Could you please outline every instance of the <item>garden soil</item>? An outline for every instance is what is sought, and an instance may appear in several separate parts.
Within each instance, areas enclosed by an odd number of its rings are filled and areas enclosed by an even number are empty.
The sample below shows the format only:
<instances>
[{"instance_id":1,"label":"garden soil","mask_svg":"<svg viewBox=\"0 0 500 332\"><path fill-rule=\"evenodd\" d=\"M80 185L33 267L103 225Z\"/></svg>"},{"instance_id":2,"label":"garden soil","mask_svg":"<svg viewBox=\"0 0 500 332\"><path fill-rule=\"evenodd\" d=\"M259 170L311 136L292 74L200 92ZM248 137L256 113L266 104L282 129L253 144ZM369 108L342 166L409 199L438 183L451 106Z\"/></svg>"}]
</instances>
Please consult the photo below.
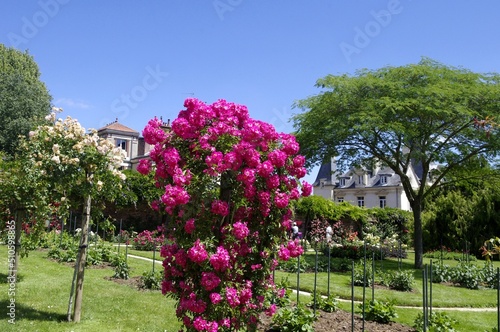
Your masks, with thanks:
<instances>
[{"instance_id":1,"label":"garden soil","mask_svg":"<svg viewBox=\"0 0 500 332\"><path fill-rule=\"evenodd\" d=\"M338 310L331 313L321 311L317 311L318 319L314 322L313 327L315 332L329 332L352 331L351 327L352 319L351 313L342 310ZM397 323L382 324L371 321L364 321L364 331L369 332L390 332L394 331L407 332L416 332L414 328ZM258 332L272 332L272 319L263 313L259 316ZM128 285L136 289L141 289L141 284L140 277L136 277L126 280L109 277L107 279L118 283ZM359 332L363 332L363 323L361 318L359 315L355 315L354 322L354 331Z\"/></svg>"},{"instance_id":2,"label":"garden soil","mask_svg":"<svg viewBox=\"0 0 500 332\"><path fill-rule=\"evenodd\" d=\"M352 318L350 312L339 310L335 312L329 313L321 311L317 312L319 318L314 322L313 327L315 332L325 332L352 331L351 326ZM364 331L369 332L389 332L393 331L410 332L416 332L414 328L397 323L383 324L370 321L365 321L364 326ZM271 318L262 313L260 318L260 322L258 326L258 331L267 332L273 331L271 328ZM359 332L363 331L363 323L361 317L355 314L354 331Z\"/></svg>"}]
</instances>

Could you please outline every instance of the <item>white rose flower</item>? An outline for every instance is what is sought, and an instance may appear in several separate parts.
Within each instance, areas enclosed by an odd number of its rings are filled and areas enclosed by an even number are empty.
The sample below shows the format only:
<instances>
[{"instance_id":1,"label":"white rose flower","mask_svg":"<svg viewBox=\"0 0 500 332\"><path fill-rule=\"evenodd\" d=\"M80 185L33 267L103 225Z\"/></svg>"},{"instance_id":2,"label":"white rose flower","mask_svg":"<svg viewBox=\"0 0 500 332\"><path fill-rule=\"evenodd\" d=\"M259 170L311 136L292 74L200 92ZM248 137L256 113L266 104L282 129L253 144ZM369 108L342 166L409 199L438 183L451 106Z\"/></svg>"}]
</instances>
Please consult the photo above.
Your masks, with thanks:
<instances>
[{"instance_id":1,"label":"white rose flower","mask_svg":"<svg viewBox=\"0 0 500 332\"><path fill-rule=\"evenodd\" d=\"M55 162L56 164L60 164L60 160L59 156L53 156L51 159L51 161Z\"/></svg>"},{"instance_id":2,"label":"white rose flower","mask_svg":"<svg viewBox=\"0 0 500 332\"><path fill-rule=\"evenodd\" d=\"M55 120L56 113L55 112L51 112L50 114L45 117L45 120L49 121L54 122Z\"/></svg>"},{"instance_id":3,"label":"white rose flower","mask_svg":"<svg viewBox=\"0 0 500 332\"><path fill-rule=\"evenodd\" d=\"M58 144L54 144L52 148L52 150L55 155L59 155L60 153L60 146Z\"/></svg>"}]
</instances>

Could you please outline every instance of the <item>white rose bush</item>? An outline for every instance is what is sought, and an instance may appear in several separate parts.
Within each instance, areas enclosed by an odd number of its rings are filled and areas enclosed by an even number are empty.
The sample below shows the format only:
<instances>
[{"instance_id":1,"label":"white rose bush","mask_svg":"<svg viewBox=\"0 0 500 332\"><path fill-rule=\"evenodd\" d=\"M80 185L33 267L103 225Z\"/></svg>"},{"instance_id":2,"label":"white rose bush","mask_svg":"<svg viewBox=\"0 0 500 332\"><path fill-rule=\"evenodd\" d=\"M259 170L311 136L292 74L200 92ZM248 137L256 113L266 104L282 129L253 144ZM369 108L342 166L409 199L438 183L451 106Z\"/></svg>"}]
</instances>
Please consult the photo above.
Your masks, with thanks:
<instances>
[{"instance_id":1,"label":"white rose bush","mask_svg":"<svg viewBox=\"0 0 500 332\"><path fill-rule=\"evenodd\" d=\"M80 320L84 270L88 241L88 228L90 220L91 202L96 201L112 200L119 192L125 176L119 169L125 157L121 148L114 146L113 142L98 136L96 130L86 131L77 120L70 117L56 120L56 112L52 113L46 117L47 123L30 132L28 137L22 141L21 149L25 163L29 165L32 172L37 174L36 178L46 184L45 193L47 197L46 201L53 205L55 201L60 214L69 211L69 207L83 205L82 229L80 243L80 248L75 268L77 272L75 301L73 319L76 323ZM71 298L68 310L68 320L71 320Z\"/></svg>"}]
</instances>

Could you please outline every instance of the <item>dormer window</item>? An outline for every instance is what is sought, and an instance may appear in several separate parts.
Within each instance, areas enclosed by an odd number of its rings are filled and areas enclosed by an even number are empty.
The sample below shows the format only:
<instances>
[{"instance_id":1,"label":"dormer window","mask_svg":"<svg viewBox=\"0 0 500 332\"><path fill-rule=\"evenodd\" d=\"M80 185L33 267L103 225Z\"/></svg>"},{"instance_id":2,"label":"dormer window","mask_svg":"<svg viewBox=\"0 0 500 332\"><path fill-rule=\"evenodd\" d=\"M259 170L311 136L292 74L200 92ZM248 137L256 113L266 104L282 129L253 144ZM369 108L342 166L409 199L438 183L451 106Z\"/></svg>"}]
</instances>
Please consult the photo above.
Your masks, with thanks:
<instances>
[{"instance_id":1,"label":"dormer window","mask_svg":"<svg viewBox=\"0 0 500 332\"><path fill-rule=\"evenodd\" d=\"M385 175L381 175L380 178L380 184L387 184L387 176Z\"/></svg>"},{"instance_id":2,"label":"dormer window","mask_svg":"<svg viewBox=\"0 0 500 332\"><path fill-rule=\"evenodd\" d=\"M346 179L344 178L340 178L339 181L339 185L343 187L344 186L346 185Z\"/></svg>"}]
</instances>

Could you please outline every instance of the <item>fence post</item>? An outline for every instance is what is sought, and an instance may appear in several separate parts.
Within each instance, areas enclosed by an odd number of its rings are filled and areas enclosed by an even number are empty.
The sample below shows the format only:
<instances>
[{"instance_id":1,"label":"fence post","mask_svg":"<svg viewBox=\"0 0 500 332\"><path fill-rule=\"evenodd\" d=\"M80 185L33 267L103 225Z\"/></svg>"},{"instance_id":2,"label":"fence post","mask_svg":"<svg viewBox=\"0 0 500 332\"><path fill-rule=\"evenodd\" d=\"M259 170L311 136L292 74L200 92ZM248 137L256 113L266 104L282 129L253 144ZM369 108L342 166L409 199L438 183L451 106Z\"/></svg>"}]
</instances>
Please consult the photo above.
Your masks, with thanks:
<instances>
[{"instance_id":1,"label":"fence post","mask_svg":"<svg viewBox=\"0 0 500 332\"><path fill-rule=\"evenodd\" d=\"M422 271L423 292L423 331L426 332L427 330L428 321L427 310L427 265L425 265Z\"/></svg>"},{"instance_id":2,"label":"fence post","mask_svg":"<svg viewBox=\"0 0 500 332\"><path fill-rule=\"evenodd\" d=\"M317 282L318 264L318 257L317 244L316 242L315 251L315 270L314 283L313 302L313 307L314 305L313 312L315 316L316 314L316 309L317 297L316 299L317 293Z\"/></svg>"},{"instance_id":3,"label":"fence post","mask_svg":"<svg viewBox=\"0 0 500 332\"><path fill-rule=\"evenodd\" d=\"M372 303L374 300L374 292L375 278L374 280L375 272L375 252L373 252L372 255Z\"/></svg>"},{"instance_id":4,"label":"fence post","mask_svg":"<svg viewBox=\"0 0 500 332\"><path fill-rule=\"evenodd\" d=\"M156 244L154 244L153 247L153 264L152 271L154 275L155 269L155 258L156 248Z\"/></svg>"},{"instance_id":5,"label":"fence post","mask_svg":"<svg viewBox=\"0 0 500 332\"><path fill-rule=\"evenodd\" d=\"M433 269L432 258L430 261L430 270L429 275L430 273L429 288L429 314L431 318L432 316L432 293L433 273Z\"/></svg>"},{"instance_id":6,"label":"fence post","mask_svg":"<svg viewBox=\"0 0 500 332\"><path fill-rule=\"evenodd\" d=\"M127 240L126 243L125 259L125 263L127 263L128 255L128 250L129 240Z\"/></svg>"},{"instance_id":7,"label":"fence post","mask_svg":"<svg viewBox=\"0 0 500 332\"><path fill-rule=\"evenodd\" d=\"M354 330L354 260L352 260L351 280L351 331L353 332Z\"/></svg>"},{"instance_id":8,"label":"fence post","mask_svg":"<svg viewBox=\"0 0 500 332\"><path fill-rule=\"evenodd\" d=\"M399 246L398 259L398 266L399 270L401 270L402 258L402 251L401 240L397 241L399 242Z\"/></svg>"},{"instance_id":9,"label":"fence post","mask_svg":"<svg viewBox=\"0 0 500 332\"><path fill-rule=\"evenodd\" d=\"M297 290L296 288L297 296L297 307L299 304L299 292L300 286L299 288L300 278L300 255L298 256L297 267Z\"/></svg>"},{"instance_id":10,"label":"fence post","mask_svg":"<svg viewBox=\"0 0 500 332\"><path fill-rule=\"evenodd\" d=\"M365 309L366 289L366 284L367 280L366 273L366 242L364 242L364 250L363 269L363 283L362 308L362 331L366 330L365 329Z\"/></svg>"},{"instance_id":11,"label":"fence post","mask_svg":"<svg viewBox=\"0 0 500 332\"><path fill-rule=\"evenodd\" d=\"M330 243L328 243L328 276L327 293L328 298L330 295L330 278L331 260L331 254Z\"/></svg>"},{"instance_id":12,"label":"fence post","mask_svg":"<svg viewBox=\"0 0 500 332\"><path fill-rule=\"evenodd\" d=\"M122 219L120 219L120 224L118 238L119 238L118 253L119 255L120 251L120 250L122 238Z\"/></svg>"},{"instance_id":13,"label":"fence post","mask_svg":"<svg viewBox=\"0 0 500 332\"><path fill-rule=\"evenodd\" d=\"M497 269L497 331L500 331L500 269L498 266Z\"/></svg>"}]
</instances>

